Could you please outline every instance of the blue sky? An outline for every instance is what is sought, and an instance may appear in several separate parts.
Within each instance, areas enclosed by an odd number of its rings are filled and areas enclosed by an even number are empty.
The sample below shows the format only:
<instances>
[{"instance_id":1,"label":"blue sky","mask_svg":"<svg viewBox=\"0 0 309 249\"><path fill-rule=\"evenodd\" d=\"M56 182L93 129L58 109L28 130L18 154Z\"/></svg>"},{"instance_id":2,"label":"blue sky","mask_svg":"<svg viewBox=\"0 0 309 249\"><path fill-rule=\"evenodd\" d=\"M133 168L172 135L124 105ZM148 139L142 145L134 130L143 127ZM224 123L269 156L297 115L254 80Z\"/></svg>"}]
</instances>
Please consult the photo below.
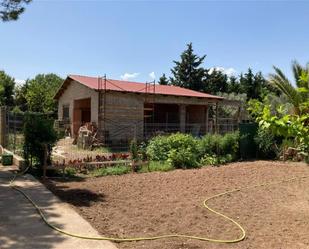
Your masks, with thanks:
<instances>
[{"instance_id":1,"label":"blue sky","mask_svg":"<svg viewBox=\"0 0 309 249\"><path fill-rule=\"evenodd\" d=\"M309 1L161 1L44 1L34 0L32 4L28 5L26 11L17 22L0 23L0 68L19 80L24 80L39 73L56 73L63 77L69 74L91 75L95 76L107 74L108 78L119 79L126 74L130 80L149 81L153 78L149 74L153 71L157 80L162 73L169 75L174 60L178 60L187 43L192 42L196 52L201 55L207 54L204 67L222 67L231 72L240 73L250 67L256 71L260 70L266 75L272 71L273 64L289 72L291 60L296 59L302 63L309 62Z\"/></svg>"}]
</instances>

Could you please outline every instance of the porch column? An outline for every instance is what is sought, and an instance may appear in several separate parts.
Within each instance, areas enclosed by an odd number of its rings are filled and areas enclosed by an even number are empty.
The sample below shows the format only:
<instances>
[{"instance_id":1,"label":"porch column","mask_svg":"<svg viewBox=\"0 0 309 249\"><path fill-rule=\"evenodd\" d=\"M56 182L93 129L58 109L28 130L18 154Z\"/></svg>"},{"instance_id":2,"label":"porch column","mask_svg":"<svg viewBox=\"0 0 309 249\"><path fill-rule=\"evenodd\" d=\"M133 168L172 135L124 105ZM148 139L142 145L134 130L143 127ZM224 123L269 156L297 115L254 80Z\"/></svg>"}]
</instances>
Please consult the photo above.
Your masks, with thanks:
<instances>
[{"instance_id":1,"label":"porch column","mask_svg":"<svg viewBox=\"0 0 309 249\"><path fill-rule=\"evenodd\" d=\"M207 134L209 131L209 106L204 107L206 108L206 111L205 116L206 114L205 121L205 133Z\"/></svg>"},{"instance_id":2,"label":"porch column","mask_svg":"<svg viewBox=\"0 0 309 249\"><path fill-rule=\"evenodd\" d=\"M179 106L180 122L180 131L184 133L186 130L186 105L181 105Z\"/></svg>"},{"instance_id":3,"label":"porch column","mask_svg":"<svg viewBox=\"0 0 309 249\"><path fill-rule=\"evenodd\" d=\"M217 134L219 131L218 116L218 102L216 102L215 109L215 133Z\"/></svg>"},{"instance_id":4,"label":"porch column","mask_svg":"<svg viewBox=\"0 0 309 249\"><path fill-rule=\"evenodd\" d=\"M6 107L2 106L1 108L0 106L0 144L2 147L6 147L7 145L7 138L6 133L7 129L6 125L6 119L7 111Z\"/></svg>"}]
</instances>

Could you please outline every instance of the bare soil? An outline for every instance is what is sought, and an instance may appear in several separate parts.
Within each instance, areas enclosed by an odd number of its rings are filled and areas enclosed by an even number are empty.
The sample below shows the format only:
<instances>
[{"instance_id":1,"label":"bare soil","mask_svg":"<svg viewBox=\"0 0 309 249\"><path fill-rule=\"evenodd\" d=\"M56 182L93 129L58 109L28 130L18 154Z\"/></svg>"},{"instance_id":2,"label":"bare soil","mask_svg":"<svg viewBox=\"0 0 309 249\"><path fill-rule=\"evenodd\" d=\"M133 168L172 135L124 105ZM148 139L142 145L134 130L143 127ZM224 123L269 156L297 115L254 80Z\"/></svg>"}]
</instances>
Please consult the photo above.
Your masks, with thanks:
<instances>
[{"instance_id":1,"label":"bare soil","mask_svg":"<svg viewBox=\"0 0 309 249\"><path fill-rule=\"evenodd\" d=\"M101 177L69 182L51 181L47 183L48 187L62 199L68 202L103 235L121 237L150 236L175 233L209 237L219 239L233 239L240 235L239 229L229 222L211 213L204 208L202 203L205 198L224 191L236 188L301 176L309 176L309 166L303 163L288 163L264 161L234 163L219 167L206 167L194 170L177 170L164 173L160 172ZM246 239L240 243L230 244L219 244L188 239L167 239L151 241L129 242L116 244L121 249L196 249L213 248L218 249L233 248L247 249L252 248L281 249L296 249L309 248L309 178L275 185L260 187L223 196L213 200L209 203L211 207L237 220L245 229L247 233Z\"/></svg>"}]
</instances>

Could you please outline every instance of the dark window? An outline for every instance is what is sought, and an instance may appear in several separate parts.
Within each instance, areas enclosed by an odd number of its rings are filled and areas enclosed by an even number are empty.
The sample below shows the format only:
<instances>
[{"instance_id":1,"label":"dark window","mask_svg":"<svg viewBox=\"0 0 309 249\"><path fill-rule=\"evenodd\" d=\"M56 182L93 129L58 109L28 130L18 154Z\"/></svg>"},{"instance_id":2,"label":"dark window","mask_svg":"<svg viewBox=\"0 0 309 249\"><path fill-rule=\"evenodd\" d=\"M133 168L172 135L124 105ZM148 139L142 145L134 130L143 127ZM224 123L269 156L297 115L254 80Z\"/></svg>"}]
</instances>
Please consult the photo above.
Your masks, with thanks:
<instances>
[{"instance_id":1,"label":"dark window","mask_svg":"<svg viewBox=\"0 0 309 249\"><path fill-rule=\"evenodd\" d=\"M69 120L69 105L63 105L63 120Z\"/></svg>"}]
</instances>

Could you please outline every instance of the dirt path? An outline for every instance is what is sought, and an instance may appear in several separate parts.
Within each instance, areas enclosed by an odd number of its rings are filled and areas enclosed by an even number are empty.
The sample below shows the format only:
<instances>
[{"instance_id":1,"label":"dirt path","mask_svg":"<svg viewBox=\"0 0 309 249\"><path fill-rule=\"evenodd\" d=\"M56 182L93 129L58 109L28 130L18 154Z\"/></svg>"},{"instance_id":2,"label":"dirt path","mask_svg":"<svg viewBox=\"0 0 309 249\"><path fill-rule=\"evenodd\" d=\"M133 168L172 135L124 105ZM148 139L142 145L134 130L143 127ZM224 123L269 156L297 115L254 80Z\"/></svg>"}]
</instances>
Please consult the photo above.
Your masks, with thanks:
<instances>
[{"instance_id":1,"label":"dirt path","mask_svg":"<svg viewBox=\"0 0 309 249\"><path fill-rule=\"evenodd\" d=\"M205 198L220 192L238 187L253 185L261 182L276 181L297 176L309 175L309 166L299 163L285 163L262 161L253 162L235 163L220 167L210 167L197 170L177 170L165 173L155 173L135 174L94 178L78 182L52 182L49 187L61 198L72 204L78 212L92 224L102 235L121 236L145 236L172 233L188 234L223 239L234 238L239 235L239 231L230 223L204 209L202 203ZM247 238L243 242L235 244L217 244L186 239L168 239L153 241L123 243L116 245L123 249L137 249L141 248L154 249L195 249L214 248L218 249L233 248L270 248L274 249L285 248L294 249L309 248L309 179L304 179L278 185L257 188L236 193L213 200L211 206L234 218L243 225L247 232Z\"/></svg>"}]
</instances>

